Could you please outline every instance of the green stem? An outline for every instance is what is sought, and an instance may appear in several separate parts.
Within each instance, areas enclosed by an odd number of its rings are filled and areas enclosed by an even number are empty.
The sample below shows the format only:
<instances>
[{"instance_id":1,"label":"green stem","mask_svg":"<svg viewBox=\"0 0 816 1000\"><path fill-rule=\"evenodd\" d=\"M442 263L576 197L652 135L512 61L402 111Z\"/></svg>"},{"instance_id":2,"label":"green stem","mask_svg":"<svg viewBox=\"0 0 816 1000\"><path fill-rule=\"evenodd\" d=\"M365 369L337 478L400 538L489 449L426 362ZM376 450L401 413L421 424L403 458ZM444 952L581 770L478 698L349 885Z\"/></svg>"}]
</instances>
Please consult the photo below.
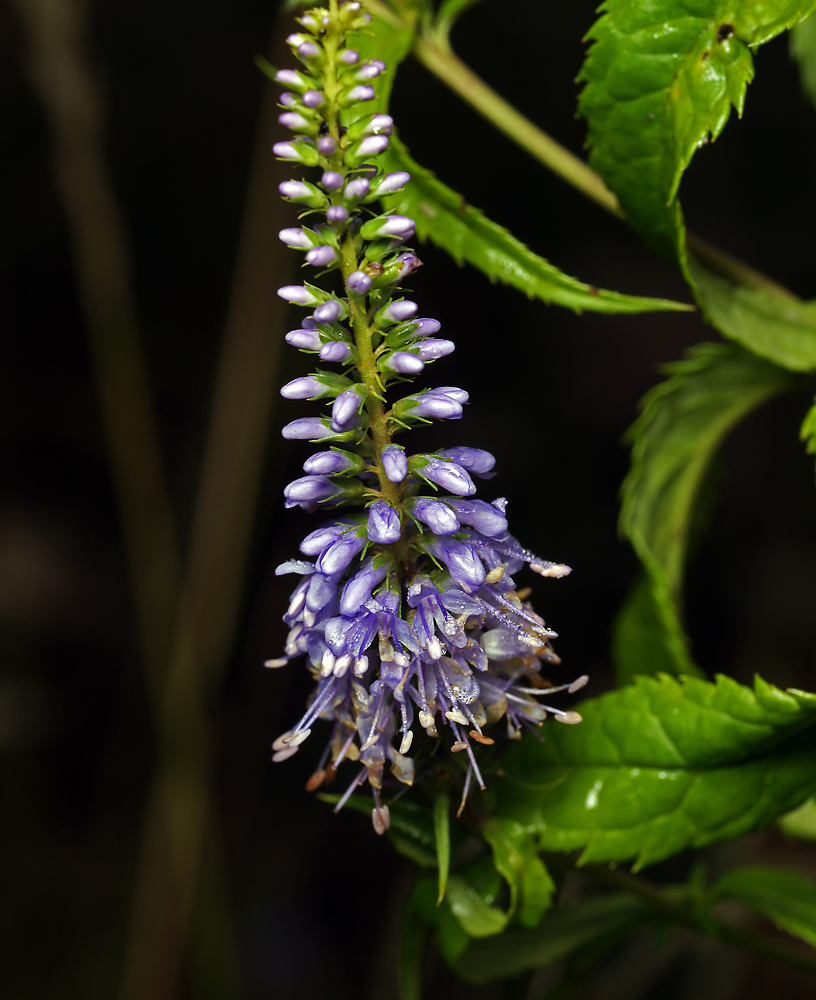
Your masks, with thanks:
<instances>
[{"instance_id":1,"label":"green stem","mask_svg":"<svg viewBox=\"0 0 816 1000\"><path fill-rule=\"evenodd\" d=\"M738 928L711 915L707 909L703 914L691 904L679 898L669 896L657 886L627 872L596 865L586 865L579 870L595 880L611 888L620 889L633 893L648 901L658 911L677 922L726 943L799 969L816 976L816 954L792 948L749 930Z\"/></svg>"}]
</instances>

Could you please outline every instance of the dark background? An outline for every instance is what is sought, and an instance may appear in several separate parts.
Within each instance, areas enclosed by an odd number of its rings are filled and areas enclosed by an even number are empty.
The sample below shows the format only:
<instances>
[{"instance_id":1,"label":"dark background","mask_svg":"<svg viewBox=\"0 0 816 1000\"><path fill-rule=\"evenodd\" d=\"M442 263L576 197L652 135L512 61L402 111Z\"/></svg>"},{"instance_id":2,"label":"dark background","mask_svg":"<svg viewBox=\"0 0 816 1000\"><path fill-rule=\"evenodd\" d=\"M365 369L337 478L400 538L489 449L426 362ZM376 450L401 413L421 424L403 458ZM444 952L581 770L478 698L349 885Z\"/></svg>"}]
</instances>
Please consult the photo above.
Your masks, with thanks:
<instances>
[{"instance_id":1,"label":"dark background","mask_svg":"<svg viewBox=\"0 0 816 1000\"><path fill-rule=\"evenodd\" d=\"M281 493L308 453L277 433L296 411L278 400L248 435L267 434L246 564L236 578L211 570L215 607L237 606L222 655L201 683L204 778L214 795L188 950L169 931L139 965L138 986L121 987L124 954L141 954L130 920L147 796L161 754L144 671L72 228L54 175L54 135L31 71L32 30L14 5L0 12L0 220L0 742L2 746L4 887L0 941L1 993L12 1000L35 998L385 998L394 996L395 911L408 879L400 860L356 813L333 814L301 789L320 751L320 736L284 765L269 764L269 743L299 717L310 685L302 667L266 672L261 663L281 650L288 583L272 572L314 525L303 512L283 512ZM79 47L104 106L102 143L127 245L135 308L180 544L187 549L229 302L247 273L264 275L250 313L274 344L257 361L273 386L305 371L302 355L276 349L298 318L270 303L275 287L295 279L295 262L277 245L276 230L293 223L294 210L267 193L290 174L269 152L269 113L253 160L267 83L252 62L262 52L285 66L280 40L292 28L273 2L102 0L72 10L84 27ZM591 696L613 684L608 645L611 621L637 571L633 554L616 536L617 495L628 461L620 441L658 367L714 333L696 315L580 316L534 302L453 265L442 252L427 246L412 288L426 315L438 316L459 350L433 370L434 384L462 384L473 399L460 426L440 426L427 447L467 443L496 453L499 473L480 495L509 497L512 530L533 551L574 566L570 579L535 583L535 604L561 636L557 644L568 677L589 672ZM811 397L805 391L774 402L752 416L729 438L715 474L717 501L688 579L688 622L699 664L747 682L756 669L777 685L810 688L816 636L816 530L813 517L813 462L796 439ZM624 228L534 163L410 60L399 71L391 109L413 156L566 272L606 289L689 300L679 276ZM690 228L769 273L803 297L816 297L812 251L816 213L814 113L801 97L783 38L761 50L744 117L695 158L681 191ZM593 21L593 2L552 3L481 3L453 33L458 54L499 91L571 150L580 151L585 129L574 113L583 34ZM694 953L683 936L661 949L649 938L636 955L623 952L595 985L606 996L633 996L652 981L664 996L690 996L716 967L722 979L710 996L730 997L774 974L708 946ZM814 867L809 851L769 833L736 848L725 859L763 857ZM429 999L461 989L437 965L430 970ZM237 268L238 243L249 225L257 237ZM252 165L262 190L247 202ZM786 996L806 995L806 985L791 979ZM154 930L179 916L158 910ZM223 539L235 528L213 519ZM172 896L173 873L158 878Z\"/></svg>"}]
</instances>

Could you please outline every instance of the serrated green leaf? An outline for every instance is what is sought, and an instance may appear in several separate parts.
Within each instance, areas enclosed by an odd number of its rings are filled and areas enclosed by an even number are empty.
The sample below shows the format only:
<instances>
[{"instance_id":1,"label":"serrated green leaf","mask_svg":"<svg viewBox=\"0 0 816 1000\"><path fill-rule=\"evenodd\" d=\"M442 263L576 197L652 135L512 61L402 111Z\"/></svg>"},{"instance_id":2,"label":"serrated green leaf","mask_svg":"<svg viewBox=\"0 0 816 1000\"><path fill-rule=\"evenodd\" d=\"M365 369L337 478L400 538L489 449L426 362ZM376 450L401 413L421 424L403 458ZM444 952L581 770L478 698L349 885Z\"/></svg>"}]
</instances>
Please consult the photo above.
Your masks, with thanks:
<instances>
[{"instance_id":1,"label":"serrated green leaf","mask_svg":"<svg viewBox=\"0 0 816 1000\"><path fill-rule=\"evenodd\" d=\"M703 265L694 254L689 252L686 263L687 275L706 319L732 340L740 343L755 354L791 371L800 372L816 372L816 301L805 302L794 297L781 296L765 289L739 285L715 274Z\"/></svg>"},{"instance_id":2,"label":"serrated green leaf","mask_svg":"<svg viewBox=\"0 0 816 1000\"><path fill-rule=\"evenodd\" d=\"M812 17L792 28L790 36L790 49L791 55L798 64L801 84L803 92L808 96L812 104L816 107L816 17Z\"/></svg>"},{"instance_id":3,"label":"serrated green leaf","mask_svg":"<svg viewBox=\"0 0 816 1000\"><path fill-rule=\"evenodd\" d=\"M360 54L361 59L379 59L386 63L386 71L378 78L375 88L376 95L374 101L366 102L365 114L387 111L398 67L409 53L416 33L417 5L403 5L398 16L395 12L393 21L373 15L369 26L354 37L354 47Z\"/></svg>"},{"instance_id":4,"label":"serrated green leaf","mask_svg":"<svg viewBox=\"0 0 816 1000\"><path fill-rule=\"evenodd\" d=\"M437 905L441 904L445 896L450 864L450 803L448 794L441 793L435 798L434 809L434 829L438 871L438 892Z\"/></svg>"},{"instance_id":5,"label":"serrated green leaf","mask_svg":"<svg viewBox=\"0 0 816 1000\"><path fill-rule=\"evenodd\" d=\"M491 846L495 865L510 887L510 902L508 918L516 914L518 922L525 927L535 927L551 904L555 886L546 868L538 854L535 842L528 832L518 823L512 820L493 817L482 828L482 834Z\"/></svg>"},{"instance_id":6,"label":"serrated green leaf","mask_svg":"<svg viewBox=\"0 0 816 1000\"><path fill-rule=\"evenodd\" d=\"M735 900L766 917L777 927L816 947L816 884L801 873L785 869L760 866L749 866L728 870L711 889L711 900Z\"/></svg>"},{"instance_id":7,"label":"serrated green leaf","mask_svg":"<svg viewBox=\"0 0 816 1000\"><path fill-rule=\"evenodd\" d=\"M586 83L578 108L589 124L590 162L617 196L627 219L657 250L682 257L684 234L682 215L676 196L680 178L697 148L718 137L734 107L741 116L747 84L753 78L752 50L816 10L816 0L655 0L647 4L621 0L605 0L601 7L602 15L586 36L593 41L579 79Z\"/></svg>"},{"instance_id":8,"label":"serrated green leaf","mask_svg":"<svg viewBox=\"0 0 816 1000\"><path fill-rule=\"evenodd\" d=\"M816 746L816 694L780 690L757 677L753 690L720 675L713 684L693 677L682 681L662 675L639 678L631 685L579 705L584 722L573 728L550 724L545 742L526 740L508 749L503 758L504 781L495 785L498 798L495 814L515 819L537 836L540 849L551 851L582 851L581 862L635 860L638 867L654 863L689 847L704 847L765 827L813 793L816 783L813 757Z\"/></svg>"},{"instance_id":9,"label":"serrated green leaf","mask_svg":"<svg viewBox=\"0 0 816 1000\"><path fill-rule=\"evenodd\" d=\"M709 462L726 435L745 415L768 399L792 386L791 375L734 345L701 344L693 349L686 360L665 367L672 377L650 390L641 403L641 415L626 436L633 443L631 468L623 485L620 530L630 539L648 574L652 604L644 613L656 616L662 628L665 651L655 653L656 664L665 664L668 653L674 674L699 674L690 657L681 618L683 572L695 501Z\"/></svg>"},{"instance_id":10,"label":"serrated green leaf","mask_svg":"<svg viewBox=\"0 0 816 1000\"><path fill-rule=\"evenodd\" d=\"M594 288L564 274L543 258L535 254L503 228L490 220L411 158L404 146L396 137L392 137L390 147L382 158L388 171L407 171L413 178L405 190L383 200L389 211L410 216L416 223L416 231L421 241L430 240L447 251L459 263L467 263L479 269L489 277L548 303L579 311L584 310L608 313L636 313L665 310L682 310L690 307L669 300L645 298Z\"/></svg>"},{"instance_id":11,"label":"serrated green leaf","mask_svg":"<svg viewBox=\"0 0 816 1000\"><path fill-rule=\"evenodd\" d=\"M560 908L549 913L534 930L509 930L497 936L471 942L456 961L455 968L461 977L477 984L510 977L552 964L575 953L580 948L601 942L610 937L620 938L625 937L653 916L651 908L642 900L625 892L589 898L571 907Z\"/></svg>"}]
</instances>

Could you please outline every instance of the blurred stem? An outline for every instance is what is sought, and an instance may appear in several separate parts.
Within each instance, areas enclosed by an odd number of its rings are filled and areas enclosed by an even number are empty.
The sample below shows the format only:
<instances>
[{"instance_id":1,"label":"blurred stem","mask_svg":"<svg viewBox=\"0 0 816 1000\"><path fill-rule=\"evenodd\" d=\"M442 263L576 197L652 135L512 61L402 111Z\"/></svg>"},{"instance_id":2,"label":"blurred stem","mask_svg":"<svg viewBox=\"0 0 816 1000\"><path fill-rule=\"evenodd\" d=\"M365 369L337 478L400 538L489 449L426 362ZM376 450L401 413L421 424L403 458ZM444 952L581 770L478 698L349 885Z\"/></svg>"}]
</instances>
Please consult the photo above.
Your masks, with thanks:
<instances>
[{"instance_id":1,"label":"blurred stem","mask_svg":"<svg viewBox=\"0 0 816 1000\"><path fill-rule=\"evenodd\" d=\"M708 909L702 910L678 895L669 895L656 885L622 870L609 868L599 865L584 865L578 871L611 888L624 890L635 894L648 901L659 912L676 922L689 927L707 936L742 949L750 953L760 955L816 976L816 953L792 948L752 931L736 927L713 916Z\"/></svg>"},{"instance_id":2,"label":"blurred stem","mask_svg":"<svg viewBox=\"0 0 816 1000\"><path fill-rule=\"evenodd\" d=\"M84 8L67 0L15 0L28 32L31 76L43 102L52 134L52 156L58 190L67 218L78 287L98 391L136 615L138 639L151 687L158 689L167 652L173 603L177 592L179 572L175 534L135 310L124 225L104 159L100 93L84 61Z\"/></svg>"},{"instance_id":3,"label":"blurred stem","mask_svg":"<svg viewBox=\"0 0 816 1000\"><path fill-rule=\"evenodd\" d=\"M447 39L447 24L438 29L430 27L414 38L413 54L422 64L499 130L524 149L547 168L609 213L619 218L625 218L615 194L607 188L602 178L586 163L552 138L503 98L478 76L453 52ZM790 291L773 279L730 254L687 232L687 244L700 258L725 276L749 287L761 288L784 297L794 297ZM375 16L396 27L408 26L396 12L381 0L366 0L366 7Z\"/></svg>"},{"instance_id":4,"label":"blurred stem","mask_svg":"<svg viewBox=\"0 0 816 1000\"><path fill-rule=\"evenodd\" d=\"M165 966L167 933L177 936L176 955L182 956L189 935L207 828L213 817L210 783L212 764L209 713L222 683L235 633L276 384L281 337L271 335L283 323L284 313L272 275L289 267L274 237L280 205L269 149L275 137L278 110L275 90L268 84L264 92L238 250L192 526L191 539L163 695L157 720L159 759L150 799L137 878L137 891L120 1000L175 1000L179 991L179 969ZM156 913L155 899L169 895L176 907ZM167 863L177 876L175 886L167 886ZM228 995L238 996L237 986Z\"/></svg>"}]
</instances>

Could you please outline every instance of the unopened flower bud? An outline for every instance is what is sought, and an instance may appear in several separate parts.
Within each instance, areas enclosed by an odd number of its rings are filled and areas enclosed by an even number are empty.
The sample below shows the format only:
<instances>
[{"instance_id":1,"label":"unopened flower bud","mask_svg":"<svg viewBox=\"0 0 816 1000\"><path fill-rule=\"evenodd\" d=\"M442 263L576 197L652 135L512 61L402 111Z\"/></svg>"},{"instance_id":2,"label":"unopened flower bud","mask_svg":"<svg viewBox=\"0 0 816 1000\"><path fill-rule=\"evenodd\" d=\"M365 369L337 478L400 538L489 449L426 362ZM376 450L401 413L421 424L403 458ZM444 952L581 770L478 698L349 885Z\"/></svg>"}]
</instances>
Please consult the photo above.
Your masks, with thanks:
<instances>
[{"instance_id":1,"label":"unopened flower bud","mask_svg":"<svg viewBox=\"0 0 816 1000\"><path fill-rule=\"evenodd\" d=\"M378 367L382 370L406 375L417 374L424 369L424 361L415 355L408 352L400 351L383 356L378 363Z\"/></svg>"},{"instance_id":2,"label":"unopened flower bud","mask_svg":"<svg viewBox=\"0 0 816 1000\"><path fill-rule=\"evenodd\" d=\"M296 139L291 142L280 142L273 145L273 153L280 159L300 163L306 166L316 166L319 161L319 155L317 147L309 139Z\"/></svg>"},{"instance_id":3,"label":"unopened flower bud","mask_svg":"<svg viewBox=\"0 0 816 1000\"><path fill-rule=\"evenodd\" d=\"M408 469L408 461L404 449L400 446L394 444L390 444L384 448L381 454L381 458L383 469L388 480L394 483L400 483L406 478Z\"/></svg>"},{"instance_id":4,"label":"unopened flower bud","mask_svg":"<svg viewBox=\"0 0 816 1000\"><path fill-rule=\"evenodd\" d=\"M348 277L346 282L348 290L355 295L362 297L368 293L372 285L372 280L369 275L362 271L357 270L351 273Z\"/></svg>"},{"instance_id":5,"label":"unopened flower bud","mask_svg":"<svg viewBox=\"0 0 816 1000\"><path fill-rule=\"evenodd\" d=\"M390 544L399 540L401 533L400 519L397 511L386 502L382 500L376 500L369 509L367 524L367 535L370 540L378 544Z\"/></svg>"},{"instance_id":6,"label":"unopened flower bud","mask_svg":"<svg viewBox=\"0 0 816 1000\"><path fill-rule=\"evenodd\" d=\"M319 351L321 346L320 336L316 331L299 329L287 333L285 337L286 342L291 345L302 350Z\"/></svg>"},{"instance_id":7,"label":"unopened flower bud","mask_svg":"<svg viewBox=\"0 0 816 1000\"><path fill-rule=\"evenodd\" d=\"M351 345L343 341L331 341L322 345L319 352L319 356L323 361L343 364L351 361L355 354Z\"/></svg>"},{"instance_id":8,"label":"unopened flower bud","mask_svg":"<svg viewBox=\"0 0 816 1000\"><path fill-rule=\"evenodd\" d=\"M427 339L419 342L416 348L418 357L425 362L437 360L450 354L455 350L455 346L453 342L449 340L439 339ZM307 260L310 258L307 253Z\"/></svg>"},{"instance_id":9,"label":"unopened flower bud","mask_svg":"<svg viewBox=\"0 0 816 1000\"><path fill-rule=\"evenodd\" d=\"M293 304L305 306L319 305L321 300L303 286L290 285L281 287L277 291L278 296L287 301Z\"/></svg>"},{"instance_id":10,"label":"unopened flower bud","mask_svg":"<svg viewBox=\"0 0 816 1000\"><path fill-rule=\"evenodd\" d=\"M281 242L294 249L308 250L314 245L303 229L297 228L288 228L280 231L278 235Z\"/></svg>"},{"instance_id":11,"label":"unopened flower bud","mask_svg":"<svg viewBox=\"0 0 816 1000\"><path fill-rule=\"evenodd\" d=\"M334 191L338 190L343 186L344 180L343 175L336 171L325 171L321 178L321 183L326 190Z\"/></svg>"},{"instance_id":12,"label":"unopened flower bud","mask_svg":"<svg viewBox=\"0 0 816 1000\"><path fill-rule=\"evenodd\" d=\"M314 247L306 253L306 261L311 265L317 267L325 267L338 262L340 258L337 250L330 246L322 245L324 246Z\"/></svg>"}]
</instances>

